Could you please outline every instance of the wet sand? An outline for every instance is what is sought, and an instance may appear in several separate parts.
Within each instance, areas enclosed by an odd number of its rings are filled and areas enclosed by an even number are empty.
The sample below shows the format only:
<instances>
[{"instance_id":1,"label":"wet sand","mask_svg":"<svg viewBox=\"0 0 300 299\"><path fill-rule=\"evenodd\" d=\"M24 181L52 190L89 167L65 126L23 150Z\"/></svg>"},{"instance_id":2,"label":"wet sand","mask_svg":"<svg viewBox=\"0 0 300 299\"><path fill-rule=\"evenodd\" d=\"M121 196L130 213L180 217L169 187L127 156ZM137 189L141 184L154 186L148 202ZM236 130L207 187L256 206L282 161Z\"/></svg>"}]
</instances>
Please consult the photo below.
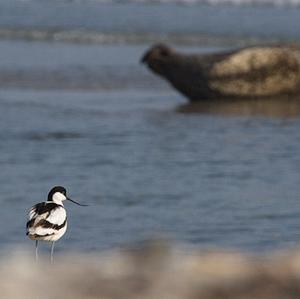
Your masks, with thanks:
<instances>
[{"instance_id":1,"label":"wet sand","mask_svg":"<svg viewBox=\"0 0 300 299\"><path fill-rule=\"evenodd\" d=\"M31 299L35 298L52 299L58 298L71 299L186 299L253 299L294 299L300 297L300 255L298 250L262 256L251 256L238 252L222 250L196 250L190 251L159 242L155 242L117 252L107 252L101 255L62 256L57 259L55 265L50 265L45 262L35 265L31 258L16 257L11 260L2 260L0 274L1 297L7 299Z\"/></svg>"}]
</instances>

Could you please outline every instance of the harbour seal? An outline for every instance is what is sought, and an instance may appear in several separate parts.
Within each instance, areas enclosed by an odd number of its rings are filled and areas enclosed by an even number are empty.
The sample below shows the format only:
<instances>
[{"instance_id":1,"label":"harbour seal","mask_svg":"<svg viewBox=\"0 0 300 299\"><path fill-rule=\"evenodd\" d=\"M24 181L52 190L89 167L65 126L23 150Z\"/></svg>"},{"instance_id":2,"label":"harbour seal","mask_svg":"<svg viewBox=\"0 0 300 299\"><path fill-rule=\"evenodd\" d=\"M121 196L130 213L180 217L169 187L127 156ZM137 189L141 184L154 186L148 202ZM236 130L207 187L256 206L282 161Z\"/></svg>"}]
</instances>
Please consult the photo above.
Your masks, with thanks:
<instances>
[{"instance_id":1,"label":"harbour seal","mask_svg":"<svg viewBox=\"0 0 300 299\"><path fill-rule=\"evenodd\" d=\"M157 44L148 50L142 58L142 62L146 64L152 71L169 81L173 87L192 101L198 101L210 99L229 98L263 98L294 95L300 94L300 47L276 46L259 46L208 54L188 54L180 53L165 44Z\"/></svg>"}]
</instances>

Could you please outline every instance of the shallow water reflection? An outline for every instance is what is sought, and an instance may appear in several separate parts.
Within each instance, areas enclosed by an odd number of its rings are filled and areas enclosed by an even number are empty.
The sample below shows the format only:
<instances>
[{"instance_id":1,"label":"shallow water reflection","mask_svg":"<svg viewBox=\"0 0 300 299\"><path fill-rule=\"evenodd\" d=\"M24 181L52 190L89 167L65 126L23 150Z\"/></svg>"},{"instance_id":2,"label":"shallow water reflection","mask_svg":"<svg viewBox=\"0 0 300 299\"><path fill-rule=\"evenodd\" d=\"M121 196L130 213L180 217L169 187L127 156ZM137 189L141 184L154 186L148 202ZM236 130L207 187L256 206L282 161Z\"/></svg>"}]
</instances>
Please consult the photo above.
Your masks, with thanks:
<instances>
[{"instance_id":1,"label":"shallow water reflection","mask_svg":"<svg viewBox=\"0 0 300 299\"><path fill-rule=\"evenodd\" d=\"M230 115L251 116L251 115L258 116L276 117L291 118L296 118L300 116L300 97L281 97L283 98L253 99L224 100L212 101L207 101L190 103L178 106L177 109L178 112L187 113L212 114Z\"/></svg>"}]
</instances>

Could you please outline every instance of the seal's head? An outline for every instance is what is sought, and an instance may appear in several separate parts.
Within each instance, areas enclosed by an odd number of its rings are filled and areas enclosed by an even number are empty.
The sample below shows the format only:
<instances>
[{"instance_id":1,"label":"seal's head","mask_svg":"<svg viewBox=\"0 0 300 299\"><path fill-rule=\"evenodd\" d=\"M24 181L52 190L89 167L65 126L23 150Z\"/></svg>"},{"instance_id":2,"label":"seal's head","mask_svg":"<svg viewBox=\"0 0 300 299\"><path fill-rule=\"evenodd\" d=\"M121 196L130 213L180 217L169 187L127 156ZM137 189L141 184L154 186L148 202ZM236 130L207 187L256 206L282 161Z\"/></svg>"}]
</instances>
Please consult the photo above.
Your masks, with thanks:
<instances>
[{"instance_id":1,"label":"seal's head","mask_svg":"<svg viewBox=\"0 0 300 299\"><path fill-rule=\"evenodd\" d=\"M147 64L149 68L150 68L155 72L159 74L164 74L165 65L169 63L168 62L172 57L172 55L174 52L171 48L164 44L156 44L147 51L144 55L141 60L141 62Z\"/></svg>"}]
</instances>

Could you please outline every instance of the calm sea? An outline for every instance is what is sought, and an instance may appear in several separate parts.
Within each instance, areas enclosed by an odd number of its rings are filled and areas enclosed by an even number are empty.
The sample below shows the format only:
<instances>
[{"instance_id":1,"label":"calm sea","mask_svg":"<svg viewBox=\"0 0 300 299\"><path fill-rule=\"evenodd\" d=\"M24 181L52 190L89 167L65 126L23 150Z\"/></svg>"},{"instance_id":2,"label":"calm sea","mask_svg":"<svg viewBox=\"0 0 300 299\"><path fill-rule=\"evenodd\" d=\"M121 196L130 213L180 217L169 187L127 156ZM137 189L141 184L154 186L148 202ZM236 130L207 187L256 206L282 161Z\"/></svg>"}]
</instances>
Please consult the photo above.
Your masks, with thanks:
<instances>
[{"instance_id":1,"label":"calm sea","mask_svg":"<svg viewBox=\"0 0 300 299\"><path fill-rule=\"evenodd\" d=\"M191 246L206 246L236 248L252 251L272 250L300 245L300 118L248 113L230 115L219 113L184 114L176 111L187 101L160 79L151 74L139 61L145 50L155 42L164 41L183 51L205 52L264 42L298 41L300 37L299 23L300 1L108 1L0 0L0 7L0 156L1 248L33 245L25 236L26 213L33 203L45 200L49 189L56 184L66 186L72 199L91 205L85 208L68 203L69 227L67 234L57 245L57 250L90 252L122 246L148 238L161 237Z\"/></svg>"}]
</instances>

